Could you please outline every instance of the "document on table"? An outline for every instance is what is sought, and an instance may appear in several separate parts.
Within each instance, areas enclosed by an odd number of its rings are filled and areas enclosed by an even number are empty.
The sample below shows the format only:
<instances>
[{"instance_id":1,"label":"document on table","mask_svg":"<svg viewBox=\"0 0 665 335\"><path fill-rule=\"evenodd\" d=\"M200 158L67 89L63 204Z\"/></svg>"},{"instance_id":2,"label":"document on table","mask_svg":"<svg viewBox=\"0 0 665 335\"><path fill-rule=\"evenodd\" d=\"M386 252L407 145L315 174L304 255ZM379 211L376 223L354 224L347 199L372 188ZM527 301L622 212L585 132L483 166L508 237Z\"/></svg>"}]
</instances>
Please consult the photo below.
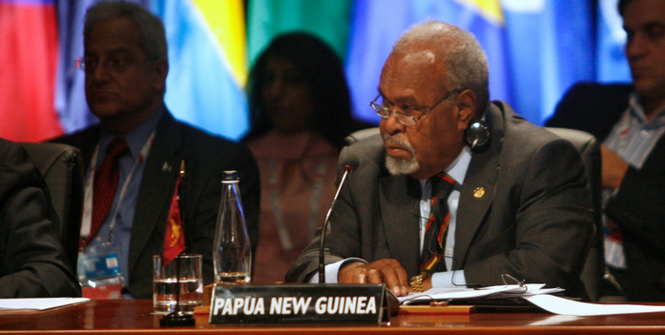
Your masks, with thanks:
<instances>
[{"instance_id":1,"label":"document on table","mask_svg":"<svg viewBox=\"0 0 665 335\"><path fill-rule=\"evenodd\" d=\"M434 288L422 293L411 293L406 296L397 298L401 304L410 304L425 301L437 300L437 301L453 299L466 299L508 297L552 293L564 291L560 288L552 288L542 289L546 284L526 284L524 285L499 285L473 289L465 288Z\"/></svg>"},{"instance_id":2,"label":"document on table","mask_svg":"<svg viewBox=\"0 0 665 335\"><path fill-rule=\"evenodd\" d=\"M523 285L500 285L474 289L465 288L461 289L439 288L434 288L422 293L411 293L406 296L397 298L400 303L406 305L422 301L438 301L460 299L486 299L490 302L492 298L518 298L523 299L542 309L555 314L574 316L586 316L665 312L665 306L625 304L613 304L587 303L556 296L549 294L564 291L560 288L543 288L545 284L527 284Z\"/></svg>"},{"instance_id":3,"label":"document on table","mask_svg":"<svg viewBox=\"0 0 665 335\"><path fill-rule=\"evenodd\" d=\"M14 298L12 299L0 299L0 311L5 310L25 309L42 310L50 309L52 308L89 301L91 299L85 298Z\"/></svg>"}]
</instances>

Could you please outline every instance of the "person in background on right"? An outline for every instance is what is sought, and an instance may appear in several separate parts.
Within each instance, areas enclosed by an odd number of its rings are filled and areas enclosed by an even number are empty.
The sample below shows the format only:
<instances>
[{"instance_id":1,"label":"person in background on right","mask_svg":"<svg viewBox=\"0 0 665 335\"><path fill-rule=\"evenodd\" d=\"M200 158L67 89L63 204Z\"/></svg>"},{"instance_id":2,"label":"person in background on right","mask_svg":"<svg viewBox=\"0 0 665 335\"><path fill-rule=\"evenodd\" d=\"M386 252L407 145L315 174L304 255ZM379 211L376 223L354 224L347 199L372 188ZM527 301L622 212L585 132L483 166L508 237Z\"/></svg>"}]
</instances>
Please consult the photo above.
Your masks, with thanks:
<instances>
[{"instance_id":1,"label":"person in background on right","mask_svg":"<svg viewBox=\"0 0 665 335\"><path fill-rule=\"evenodd\" d=\"M261 242L258 246L252 279L254 283L272 283L283 280L287 271L312 238L316 229L322 224L335 192L336 162L346 136L363 127L352 117L350 94L341 60L327 44L312 35L301 33L288 33L275 38L259 56L250 74L248 85L250 114L250 130L243 140L248 145L258 162L261 178L261 197L260 226Z\"/></svg>"},{"instance_id":2,"label":"person in background on right","mask_svg":"<svg viewBox=\"0 0 665 335\"><path fill-rule=\"evenodd\" d=\"M603 199L605 219L605 257L608 268L622 288L628 301L665 301L665 214L665 101L665 0L620 0L618 6L628 38L625 48L633 80L632 85L581 83L571 88L561 100L553 117L546 122L546 126L572 128L589 132L601 141Z\"/></svg>"}]
</instances>

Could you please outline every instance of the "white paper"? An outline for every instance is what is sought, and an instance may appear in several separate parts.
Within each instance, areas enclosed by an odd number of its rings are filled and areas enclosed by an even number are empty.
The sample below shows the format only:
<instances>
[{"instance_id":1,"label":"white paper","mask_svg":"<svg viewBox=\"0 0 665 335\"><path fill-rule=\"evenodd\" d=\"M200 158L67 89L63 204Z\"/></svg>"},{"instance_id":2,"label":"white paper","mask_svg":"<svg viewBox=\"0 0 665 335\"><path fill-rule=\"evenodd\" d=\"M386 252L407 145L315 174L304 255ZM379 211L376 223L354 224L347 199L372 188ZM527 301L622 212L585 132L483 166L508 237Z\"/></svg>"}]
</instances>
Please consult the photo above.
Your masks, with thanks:
<instances>
[{"instance_id":1,"label":"white paper","mask_svg":"<svg viewBox=\"0 0 665 335\"><path fill-rule=\"evenodd\" d=\"M545 294L541 295L523 296L522 298L530 302L539 307L552 313L563 315L584 316L609 315L660 312L665 312L665 306L640 305L622 304L601 304L580 302L568 299Z\"/></svg>"},{"instance_id":2,"label":"white paper","mask_svg":"<svg viewBox=\"0 0 665 335\"><path fill-rule=\"evenodd\" d=\"M585 303L548 294L564 291L560 288L543 288L545 284L526 284L525 286L513 285L502 285L486 287L477 289L461 288L452 289L448 288L434 288L422 293L411 293L403 297L398 297L399 302L406 305L414 302L421 301L481 298L491 299L496 298L514 297L521 298L549 312L565 316L589 316L661 312L665 312L665 306L622 304L611 304Z\"/></svg>"},{"instance_id":3,"label":"white paper","mask_svg":"<svg viewBox=\"0 0 665 335\"><path fill-rule=\"evenodd\" d=\"M546 284L528 284L523 287L518 285L501 285L486 287L475 289L465 288L461 289L457 288L433 288L425 292L419 293L411 293L402 297L398 297L399 302L403 304L408 304L420 301L459 299L481 298L490 296L494 297L498 294L498 296L520 296L530 291L536 293ZM552 291L548 291L550 294Z\"/></svg>"},{"instance_id":4,"label":"white paper","mask_svg":"<svg viewBox=\"0 0 665 335\"><path fill-rule=\"evenodd\" d=\"M0 310L26 309L43 310L77 303L91 300L87 298L15 298L13 299L0 299Z\"/></svg>"},{"instance_id":5,"label":"white paper","mask_svg":"<svg viewBox=\"0 0 665 335\"><path fill-rule=\"evenodd\" d=\"M542 326L557 325L561 325L565 323L577 321L584 318L580 316L562 315L551 315L543 314L543 319L542 319L529 323L529 326Z\"/></svg>"}]
</instances>

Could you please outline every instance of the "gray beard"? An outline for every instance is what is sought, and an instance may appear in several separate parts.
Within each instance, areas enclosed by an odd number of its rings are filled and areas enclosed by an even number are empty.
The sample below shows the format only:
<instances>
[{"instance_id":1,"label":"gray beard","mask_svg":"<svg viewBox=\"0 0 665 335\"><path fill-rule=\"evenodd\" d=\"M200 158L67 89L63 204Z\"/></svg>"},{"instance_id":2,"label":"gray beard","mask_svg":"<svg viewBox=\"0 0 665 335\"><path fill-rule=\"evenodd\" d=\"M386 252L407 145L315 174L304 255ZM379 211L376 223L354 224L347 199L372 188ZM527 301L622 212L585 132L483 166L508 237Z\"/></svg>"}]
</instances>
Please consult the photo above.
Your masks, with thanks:
<instances>
[{"instance_id":1,"label":"gray beard","mask_svg":"<svg viewBox=\"0 0 665 335\"><path fill-rule=\"evenodd\" d=\"M409 159L399 159L392 156L386 154L386 167L391 175L400 175L404 174L408 175L413 173L417 171L420 167L418 162L414 155Z\"/></svg>"},{"instance_id":2,"label":"gray beard","mask_svg":"<svg viewBox=\"0 0 665 335\"><path fill-rule=\"evenodd\" d=\"M410 153L411 158L407 159L401 159L393 157L386 153L386 167L390 174L393 175L411 174L415 172L420 168L418 162L416 158L416 154L414 150L408 142L403 141L398 138L391 138L391 135L385 134L381 137L383 137L384 143L389 143L395 144L402 148Z\"/></svg>"}]
</instances>

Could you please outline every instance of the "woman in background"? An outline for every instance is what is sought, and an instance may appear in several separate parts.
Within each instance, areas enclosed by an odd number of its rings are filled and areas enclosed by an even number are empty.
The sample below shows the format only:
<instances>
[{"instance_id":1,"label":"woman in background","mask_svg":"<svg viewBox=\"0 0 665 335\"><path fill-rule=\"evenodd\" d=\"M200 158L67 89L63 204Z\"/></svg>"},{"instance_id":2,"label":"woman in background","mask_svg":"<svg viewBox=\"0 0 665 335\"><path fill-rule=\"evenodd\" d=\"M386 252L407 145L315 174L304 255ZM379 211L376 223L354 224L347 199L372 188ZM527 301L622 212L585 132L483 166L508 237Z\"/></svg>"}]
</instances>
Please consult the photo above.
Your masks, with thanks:
<instances>
[{"instance_id":1,"label":"woman in background","mask_svg":"<svg viewBox=\"0 0 665 335\"><path fill-rule=\"evenodd\" d=\"M250 129L244 140L249 146L258 162L261 176L260 242L257 251L252 279L253 283L272 283L283 280L284 276L299 254L311 240L316 229L322 224L335 192L336 163L345 136L362 127L352 118L350 94L341 61L330 47L317 38L303 33L291 33L276 37L258 58L250 74L248 85L250 114Z\"/></svg>"}]
</instances>

